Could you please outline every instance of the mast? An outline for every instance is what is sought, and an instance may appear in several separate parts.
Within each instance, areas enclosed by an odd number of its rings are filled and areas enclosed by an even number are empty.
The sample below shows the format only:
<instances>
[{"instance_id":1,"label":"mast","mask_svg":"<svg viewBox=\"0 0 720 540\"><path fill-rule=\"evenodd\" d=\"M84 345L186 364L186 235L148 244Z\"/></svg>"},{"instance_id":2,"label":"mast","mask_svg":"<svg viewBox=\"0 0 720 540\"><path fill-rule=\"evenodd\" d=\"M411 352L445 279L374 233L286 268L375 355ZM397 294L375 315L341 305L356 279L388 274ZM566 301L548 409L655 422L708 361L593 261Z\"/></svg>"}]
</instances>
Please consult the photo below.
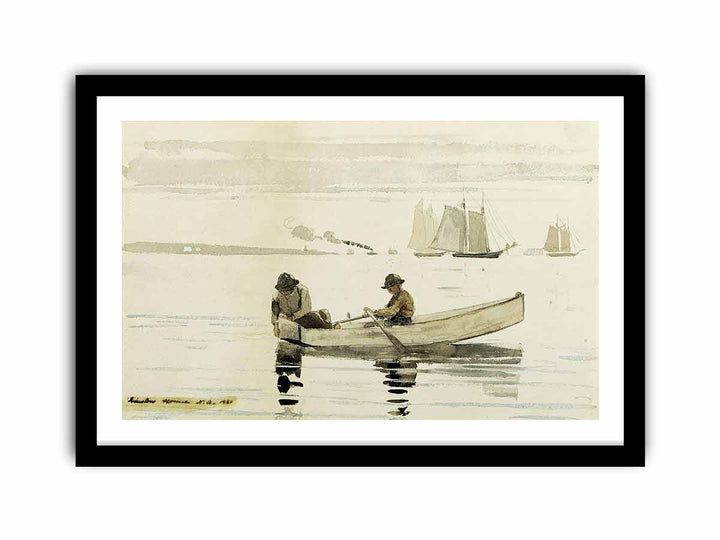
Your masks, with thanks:
<instances>
[{"instance_id":1,"label":"mast","mask_svg":"<svg viewBox=\"0 0 720 540\"><path fill-rule=\"evenodd\" d=\"M569 225L567 222L559 228L559 235L560 239L559 246L559 252L572 252L571 241L571 237Z\"/></svg>"},{"instance_id":2,"label":"mast","mask_svg":"<svg viewBox=\"0 0 720 540\"><path fill-rule=\"evenodd\" d=\"M556 224L557 242L558 250L560 250L561 240L559 224L559 219L556 214Z\"/></svg>"}]
</instances>

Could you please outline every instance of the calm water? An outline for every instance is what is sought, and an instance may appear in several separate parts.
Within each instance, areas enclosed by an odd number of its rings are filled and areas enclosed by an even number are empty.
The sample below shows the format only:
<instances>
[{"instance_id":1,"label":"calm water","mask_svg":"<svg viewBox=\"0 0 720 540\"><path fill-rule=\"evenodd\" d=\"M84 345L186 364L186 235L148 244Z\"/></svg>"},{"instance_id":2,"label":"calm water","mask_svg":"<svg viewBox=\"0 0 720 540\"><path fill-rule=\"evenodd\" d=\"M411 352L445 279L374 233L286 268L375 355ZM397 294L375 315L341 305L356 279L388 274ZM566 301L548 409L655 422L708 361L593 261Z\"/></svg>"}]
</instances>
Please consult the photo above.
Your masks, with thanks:
<instances>
[{"instance_id":1,"label":"calm water","mask_svg":"<svg viewBox=\"0 0 720 540\"><path fill-rule=\"evenodd\" d=\"M363 254L328 256L230 256L168 255L123 253L123 415L129 419L179 418L256 419L590 419L598 417L597 388L598 350L597 335L596 261L589 251L567 260L523 255L521 249L495 260L464 260L448 256L421 260L408 253L370 257ZM277 274L289 270L310 288L314 309L329 308L335 320L359 314L363 306L381 307L390 296L379 288L387 272L401 273L420 313L434 312L512 296L517 290L526 293L525 322L487 337L435 349L426 354L397 358L390 349L362 357L278 344L269 321L269 302ZM209 406L187 407L171 405L127 403L129 396L213 401ZM228 405L214 406L222 398L232 398Z\"/></svg>"}]
</instances>

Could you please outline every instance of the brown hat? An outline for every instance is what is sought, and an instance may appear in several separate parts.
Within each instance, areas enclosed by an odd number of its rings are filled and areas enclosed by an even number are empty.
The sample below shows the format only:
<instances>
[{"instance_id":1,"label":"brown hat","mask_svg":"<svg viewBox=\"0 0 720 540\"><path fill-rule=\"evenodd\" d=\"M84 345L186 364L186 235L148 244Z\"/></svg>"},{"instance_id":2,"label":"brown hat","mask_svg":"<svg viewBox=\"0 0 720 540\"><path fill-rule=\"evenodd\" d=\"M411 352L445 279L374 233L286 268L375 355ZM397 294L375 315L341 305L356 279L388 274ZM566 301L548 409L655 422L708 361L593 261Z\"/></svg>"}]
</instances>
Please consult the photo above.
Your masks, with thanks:
<instances>
[{"instance_id":1,"label":"brown hat","mask_svg":"<svg viewBox=\"0 0 720 540\"><path fill-rule=\"evenodd\" d=\"M278 278L277 283L275 287L278 291L289 290L293 289L297 285L299 284L299 281L293 277L290 273L281 273Z\"/></svg>"},{"instance_id":2,"label":"brown hat","mask_svg":"<svg viewBox=\"0 0 720 540\"><path fill-rule=\"evenodd\" d=\"M386 289L404 283L404 281L399 275L395 274L388 274L385 279L385 284L380 288Z\"/></svg>"}]
</instances>

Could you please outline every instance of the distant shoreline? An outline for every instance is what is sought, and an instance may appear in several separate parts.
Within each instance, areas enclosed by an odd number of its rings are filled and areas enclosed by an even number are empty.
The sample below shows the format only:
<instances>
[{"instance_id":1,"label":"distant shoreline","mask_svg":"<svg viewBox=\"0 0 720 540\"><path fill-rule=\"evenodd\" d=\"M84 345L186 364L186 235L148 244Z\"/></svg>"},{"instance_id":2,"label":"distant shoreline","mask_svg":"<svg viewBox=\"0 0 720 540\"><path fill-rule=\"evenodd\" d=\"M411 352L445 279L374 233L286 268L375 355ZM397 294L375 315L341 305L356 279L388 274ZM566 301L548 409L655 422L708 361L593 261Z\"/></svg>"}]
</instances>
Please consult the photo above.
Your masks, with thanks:
<instances>
[{"instance_id":1,"label":"distant shoreline","mask_svg":"<svg viewBox=\"0 0 720 540\"><path fill-rule=\"evenodd\" d=\"M305 250L289 248L272 248L192 243L168 243L146 242L136 242L123 245L123 251L135 253L175 254L182 255L211 255L215 256L230 255L276 255L280 254L303 255L337 255L337 253L309 249Z\"/></svg>"}]
</instances>

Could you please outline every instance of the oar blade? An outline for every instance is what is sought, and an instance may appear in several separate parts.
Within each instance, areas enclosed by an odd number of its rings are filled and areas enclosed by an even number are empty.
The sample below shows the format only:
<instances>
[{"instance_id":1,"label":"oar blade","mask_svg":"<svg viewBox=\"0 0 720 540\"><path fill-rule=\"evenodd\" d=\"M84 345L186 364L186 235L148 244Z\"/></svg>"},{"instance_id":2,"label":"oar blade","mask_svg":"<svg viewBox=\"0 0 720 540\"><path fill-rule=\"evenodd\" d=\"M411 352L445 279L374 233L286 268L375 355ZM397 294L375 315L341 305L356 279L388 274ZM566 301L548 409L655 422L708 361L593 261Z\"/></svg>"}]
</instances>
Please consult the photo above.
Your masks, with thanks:
<instances>
[{"instance_id":1,"label":"oar blade","mask_svg":"<svg viewBox=\"0 0 720 540\"><path fill-rule=\"evenodd\" d=\"M405 354L407 354L409 351L406 346L400 342L397 338L388 332L386 332L386 335L393 345L398 352Z\"/></svg>"},{"instance_id":2,"label":"oar blade","mask_svg":"<svg viewBox=\"0 0 720 540\"><path fill-rule=\"evenodd\" d=\"M391 343L398 353L405 354L410 353L406 346L398 339L387 330L377 318L373 315L372 311L368 308L364 308L365 314L371 318Z\"/></svg>"}]
</instances>

